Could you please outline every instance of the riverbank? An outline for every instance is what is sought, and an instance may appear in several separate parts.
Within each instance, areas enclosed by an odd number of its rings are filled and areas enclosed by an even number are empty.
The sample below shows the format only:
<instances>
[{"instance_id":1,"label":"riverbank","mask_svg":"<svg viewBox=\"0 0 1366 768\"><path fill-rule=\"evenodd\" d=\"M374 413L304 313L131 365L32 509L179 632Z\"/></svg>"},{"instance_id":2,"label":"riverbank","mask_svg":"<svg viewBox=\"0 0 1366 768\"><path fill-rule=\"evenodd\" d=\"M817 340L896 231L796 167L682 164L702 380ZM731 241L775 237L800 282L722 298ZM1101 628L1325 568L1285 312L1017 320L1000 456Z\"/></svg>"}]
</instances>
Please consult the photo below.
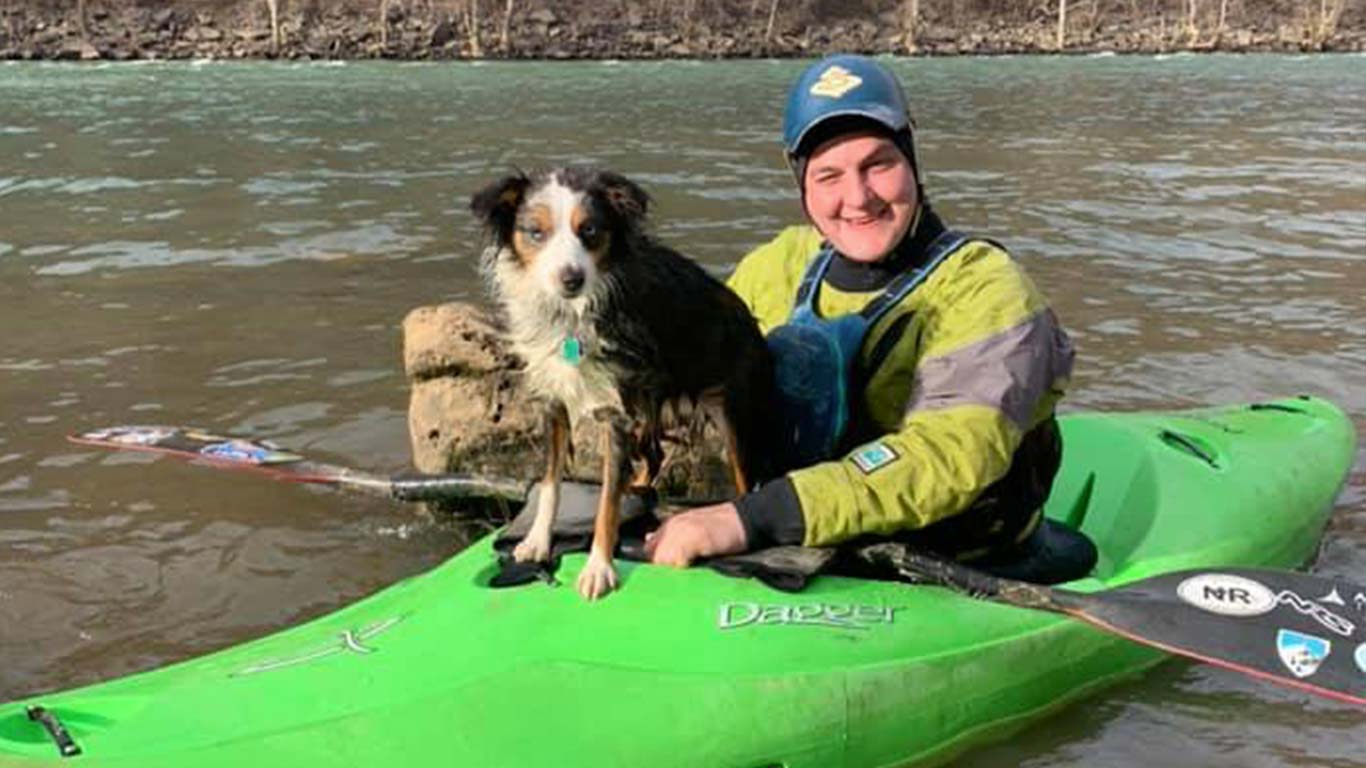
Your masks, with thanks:
<instances>
[{"instance_id":1,"label":"riverbank","mask_svg":"<svg viewBox=\"0 0 1366 768\"><path fill-rule=\"evenodd\" d=\"M939 14L919 10L911 23L904 6L881 13L851 11L832 19L777 12L778 3L748 4L757 13L739 14L663 11L645 3L624 2L625 13L606 13L605 3L586 2L561 8L514 3L462 2L445 4L390 1L279 4L274 20L265 1L182 2L170 7L150 8L119 1L78 3L0 4L0 59L38 60L261 59L615 59L805 57L839 51L907 55L949 55L1210 52L1353 52L1366 50L1366 13L1354 7L1326 16L1318 9L1289 13L1244 11L1240 17L1169 14L1100 14L1093 3L1068 17L1060 48L1057 18L1048 14Z\"/></svg>"}]
</instances>

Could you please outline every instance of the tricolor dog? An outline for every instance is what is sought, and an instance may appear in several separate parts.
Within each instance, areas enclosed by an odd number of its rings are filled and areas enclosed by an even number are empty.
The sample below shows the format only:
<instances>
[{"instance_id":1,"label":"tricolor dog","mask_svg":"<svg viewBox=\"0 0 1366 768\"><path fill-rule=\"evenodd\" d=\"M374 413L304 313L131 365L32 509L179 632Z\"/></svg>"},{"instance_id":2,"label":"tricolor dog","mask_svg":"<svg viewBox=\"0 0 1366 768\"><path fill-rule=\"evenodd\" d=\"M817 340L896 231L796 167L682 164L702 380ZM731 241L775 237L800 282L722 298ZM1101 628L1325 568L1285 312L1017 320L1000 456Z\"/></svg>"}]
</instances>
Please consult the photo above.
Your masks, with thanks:
<instances>
[{"instance_id":1,"label":"tricolor dog","mask_svg":"<svg viewBox=\"0 0 1366 768\"><path fill-rule=\"evenodd\" d=\"M505 319L510 346L525 364L526 383L544 405L547 457L533 526L513 552L518 561L547 560L551 553L552 528L574 421L587 417L602 423L602 487L588 562L577 581L578 592L591 601L618 586L613 562L621 498L630 482L650 484L661 466L664 417L701 406L721 427L736 488L742 492L768 477L767 401L772 387L772 362L757 324L741 300L697 264L653 239L643 229L650 198L633 181L612 172L571 167L530 175L516 172L474 194L470 207L494 240L483 265ZM642 460L641 472L632 476L633 461Z\"/></svg>"}]
</instances>

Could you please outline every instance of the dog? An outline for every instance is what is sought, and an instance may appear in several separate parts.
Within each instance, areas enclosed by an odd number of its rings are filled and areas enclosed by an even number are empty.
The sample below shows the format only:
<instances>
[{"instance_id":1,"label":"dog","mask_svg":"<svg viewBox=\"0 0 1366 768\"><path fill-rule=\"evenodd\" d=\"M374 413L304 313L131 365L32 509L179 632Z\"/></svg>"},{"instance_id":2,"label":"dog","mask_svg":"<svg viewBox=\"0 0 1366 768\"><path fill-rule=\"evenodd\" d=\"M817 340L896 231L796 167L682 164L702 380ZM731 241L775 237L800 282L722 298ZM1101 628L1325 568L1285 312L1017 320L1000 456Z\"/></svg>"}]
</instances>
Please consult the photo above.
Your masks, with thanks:
<instances>
[{"instance_id":1,"label":"dog","mask_svg":"<svg viewBox=\"0 0 1366 768\"><path fill-rule=\"evenodd\" d=\"M531 174L517 172L493 182L472 196L470 208L493 242L485 251L482 268L504 319L509 346L525 365L525 381L543 407L546 457L536 513L529 533L513 551L520 562L548 560L561 479L575 421L589 417L602 425L602 486L588 561L575 586L588 601L604 596L619 585L613 562L621 499L637 459L644 464L630 484L650 486L659 472L666 415L699 410L715 419L725 439L731 475L740 494L770 476L769 400L773 385L773 361L757 324L743 301L699 265L655 240L644 229L651 198L636 184L618 173L585 167L567 167Z\"/></svg>"}]
</instances>

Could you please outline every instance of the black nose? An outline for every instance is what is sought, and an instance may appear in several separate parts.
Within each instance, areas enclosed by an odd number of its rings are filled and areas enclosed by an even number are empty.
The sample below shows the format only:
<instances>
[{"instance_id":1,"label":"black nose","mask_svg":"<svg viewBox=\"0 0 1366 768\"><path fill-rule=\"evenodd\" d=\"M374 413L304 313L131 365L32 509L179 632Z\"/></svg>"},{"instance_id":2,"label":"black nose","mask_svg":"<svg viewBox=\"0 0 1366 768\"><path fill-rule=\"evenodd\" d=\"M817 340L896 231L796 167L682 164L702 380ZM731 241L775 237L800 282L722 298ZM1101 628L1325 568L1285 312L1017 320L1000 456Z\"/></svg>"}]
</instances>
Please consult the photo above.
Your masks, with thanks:
<instances>
[{"instance_id":1,"label":"black nose","mask_svg":"<svg viewBox=\"0 0 1366 768\"><path fill-rule=\"evenodd\" d=\"M583 270L577 267L564 267L559 273L559 277L563 291L567 295L576 295L582 288L585 281L585 275Z\"/></svg>"}]
</instances>

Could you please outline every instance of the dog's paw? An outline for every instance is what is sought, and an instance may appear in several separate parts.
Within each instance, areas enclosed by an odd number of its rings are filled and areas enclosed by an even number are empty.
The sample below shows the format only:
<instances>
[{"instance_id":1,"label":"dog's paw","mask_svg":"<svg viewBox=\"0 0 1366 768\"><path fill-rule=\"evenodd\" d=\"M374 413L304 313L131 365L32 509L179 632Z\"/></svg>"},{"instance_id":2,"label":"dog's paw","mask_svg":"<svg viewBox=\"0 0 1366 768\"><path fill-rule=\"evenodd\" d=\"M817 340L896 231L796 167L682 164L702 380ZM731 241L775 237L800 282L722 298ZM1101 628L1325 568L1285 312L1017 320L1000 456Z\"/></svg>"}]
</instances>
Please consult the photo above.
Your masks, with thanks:
<instances>
[{"instance_id":1,"label":"dog's paw","mask_svg":"<svg viewBox=\"0 0 1366 768\"><path fill-rule=\"evenodd\" d=\"M516 562L545 562L550 559L551 549L550 535L540 536L533 531L514 547L513 557Z\"/></svg>"},{"instance_id":2,"label":"dog's paw","mask_svg":"<svg viewBox=\"0 0 1366 768\"><path fill-rule=\"evenodd\" d=\"M617 588L619 582L616 571L610 559L600 557L592 553L577 579L576 586L578 591L583 598L592 601L604 596L613 590Z\"/></svg>"}]
</instances>

